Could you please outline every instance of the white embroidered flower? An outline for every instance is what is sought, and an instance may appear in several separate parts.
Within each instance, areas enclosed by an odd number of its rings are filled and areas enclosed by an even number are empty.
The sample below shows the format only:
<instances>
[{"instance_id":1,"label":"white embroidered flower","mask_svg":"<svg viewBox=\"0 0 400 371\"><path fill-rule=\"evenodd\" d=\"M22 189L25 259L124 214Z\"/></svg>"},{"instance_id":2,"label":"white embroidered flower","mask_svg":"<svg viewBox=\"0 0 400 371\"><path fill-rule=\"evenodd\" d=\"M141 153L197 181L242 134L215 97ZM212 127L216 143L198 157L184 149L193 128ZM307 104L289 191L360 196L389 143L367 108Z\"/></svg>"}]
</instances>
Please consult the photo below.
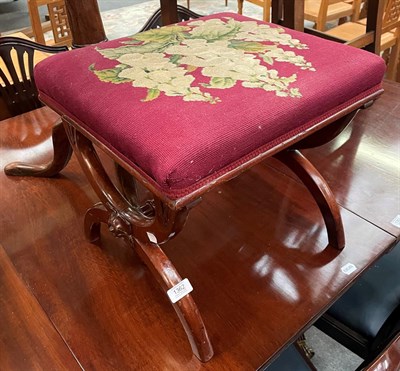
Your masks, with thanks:
<instances>
[{"instance_id":1,"label":"white embroidered flower","mask_svg":"<svg viewBox=\"0 0 400 371\"><path fill-rule=\"evenodd\" d=\"M199 20L189 22L187 26L173 26L154 30L140 34L128 45L122 47L98 50L104 57L120 62L114 68L98 71L91 67L100 80L118 84L130 82L134 87L147 88L147 96L141 101L146 102L156 99L163 93L167 96L180 96L185 101L201 101L215 104L221 100L215 97L203 89L227 89L240 85L246 88L256 88L275 93L277 96L298 98L302 96L298 88L290 86L298 80L296 74L287 77L281 76L274 67L275 62L289 63L304 70L316 71L302 55L298 55L292 50L288 51L278 47L283 45L298 49L308 48L281 28L258 23L254 21L238 21L227 17L222 19ZM195 75L192 71L197 71L210 80L195 85Z\"/></svg>"}]
</instances>

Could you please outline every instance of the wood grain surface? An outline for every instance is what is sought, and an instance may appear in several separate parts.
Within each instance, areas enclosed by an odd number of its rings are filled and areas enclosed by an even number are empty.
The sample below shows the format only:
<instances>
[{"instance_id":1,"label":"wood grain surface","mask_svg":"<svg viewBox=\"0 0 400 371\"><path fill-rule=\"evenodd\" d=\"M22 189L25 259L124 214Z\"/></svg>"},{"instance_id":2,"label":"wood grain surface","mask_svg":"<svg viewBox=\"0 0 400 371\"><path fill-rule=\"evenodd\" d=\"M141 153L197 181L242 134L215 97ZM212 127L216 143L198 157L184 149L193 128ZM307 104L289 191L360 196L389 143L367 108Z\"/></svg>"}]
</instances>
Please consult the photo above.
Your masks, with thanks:
<instances>
[{"instance_id":1,"label":"wood grain surface","mask_svg":"<svg viewBox=\"0 0 400 371\"><path fill-rule=\"evenodd\" d=\"M165 293L161 291L134 251L102 229L101 246L86 243L83 231L84 212L97 201L74 157L61 175L53 179L9 177L0 172L0 241L15 269L83 368L89 370L253 370L270 361L302 332L310 326L360 274L394 243L400 232L389 224L398 210L399 177L392 162L396 162L396 133L398 122L400 85L385 83L386 93L370 109L363 112L357 119L358 127L340 135L337 143L308 151L307 155L327 179L342 206L340 210L345 230L346 246L342 253L326 247L327 237L322 217L314 201L303 186L290 173L285 173L271 160L261 164L205 195L201 204L192 210L184 229L178 237L162 247L183 277L189 279L194 288L192 294L205 321L216 355L204 365L193 356L185 335ZM41 163L51 158L51 143L45 140L58 116L46 108L41 109L0 123L0 155L1 169L11 161L27 161ZM348 276L340 269L348 263L355 264L356 270ZM7 357L12 358L17 356L12 349L7 351Z\"/></svg>"},{"instance_id":2,"label":"wood grain surface","mask_svg":"<svg viewBox=\"0 0 400 371\"><path fill-rule=\"evenodd\" d=\"M0 369L5 370L41 370L46 369L69 370L77 370L81 369L61 337L34 296L30 292L12 264L2 246L0 245L0 351Z\"/></svg>"}]
</instances>

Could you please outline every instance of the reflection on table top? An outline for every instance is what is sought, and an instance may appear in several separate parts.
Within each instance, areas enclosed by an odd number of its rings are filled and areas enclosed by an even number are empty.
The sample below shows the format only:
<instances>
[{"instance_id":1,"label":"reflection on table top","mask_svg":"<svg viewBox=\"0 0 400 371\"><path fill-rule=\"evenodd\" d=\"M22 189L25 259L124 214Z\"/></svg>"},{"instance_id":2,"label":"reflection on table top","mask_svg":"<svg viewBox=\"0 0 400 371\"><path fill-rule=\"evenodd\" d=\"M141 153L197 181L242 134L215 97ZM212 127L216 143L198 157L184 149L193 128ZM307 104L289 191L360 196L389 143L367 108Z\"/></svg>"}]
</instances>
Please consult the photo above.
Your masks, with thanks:
<instances>
[{"instance_id":1,"label":"reflection on table top","mask_svg":"<svg viewBox=\"0 0 400 371\"><path fill-rule=\"evenodd\" d=\"M375 166L383 156L395 160L398 147L393 134L398 124L399 106L395 98L400 92L400 85L385 83L386 93L369 110L362 113L341 141L340 152L334 152L330 168L326 160L327 147L314 149L308 152L338 195L348 244L341 253L326 248L327 238L322 219L313 201L301 184L280 171L272 161L261 164L206 195L202 203L193 210L186 227L177 239L165 246L165 250L184 277L189 278L194 288L193 295L200 309L217 353L207 364L201 364L192 354L184 332L166 298L161 295L151 276L131 250L104 231L101 247L87 243L84 238L82 226L84 211L97 200L75 160L71 162L60 177L53 179L32 179L10 178L0 173L2 196L0 219L1 241L9 258L83 368L106 369L135 369L196 370L253 370L270 360L314 321L359 275L394 243L399 233L381 218L397 213L399 200L397 168L385 165ZM58 116L46 108L2 122L0 126L0 156L2 165L17 160L33 160L41 163L50 156L51 144L38 141L52 127L38 122L53 122ZM24 349L14 353L11 345L6 350L10 365L20 365ZM354 264L357 270L348 276L340 269L348 263ZM374 142L374 152L360 149L366 141ZM35 356L25 358L25 367L29 367ZM372 213L370 202L378 206ZM5 331L13 331L8 322ZM25 335L18 331L16 337Z\"/></svg>"},{"instance_id":2,"label":"reflection on table top","mask_svg":"<svg viewBox=\"0 0 400 371\"><path fill-rule=\"evenodd\" d=\"M312 149L303 151L309 160L314 164L327 181L340 204L347 209L363 217L384 230L399 238L400 234L400 226L393 221L400 213L400 125L400 105L398 101L400 94L400 84L390 81L385 81L384 87L385 91L382 97L369 109L360 111L351 125L339 136L329 143L316 149ZM288 175L292 176L287 169L274 162L273 166Z\"/></svg>"}]
</instances>

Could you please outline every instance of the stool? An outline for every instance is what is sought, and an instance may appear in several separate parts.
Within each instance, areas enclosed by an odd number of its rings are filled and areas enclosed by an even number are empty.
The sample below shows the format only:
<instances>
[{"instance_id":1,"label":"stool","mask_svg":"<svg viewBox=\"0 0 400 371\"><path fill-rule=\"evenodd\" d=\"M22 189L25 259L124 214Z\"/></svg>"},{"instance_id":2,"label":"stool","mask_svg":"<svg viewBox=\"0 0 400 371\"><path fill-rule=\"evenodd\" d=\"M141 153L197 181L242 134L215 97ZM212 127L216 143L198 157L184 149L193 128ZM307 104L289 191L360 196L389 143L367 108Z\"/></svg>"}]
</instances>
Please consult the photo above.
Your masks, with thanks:
<instances>
[{"instance_id":1,"label":"stool","mask_svg":"<svg viewBox=\"0 0 400 371\"><path fill-rule=\"evenodd\" d=\"M84 225L87 238L94 242L100 239L100 223L105 223L114 235L126 239L137 252L167 294L185 330L193 352L201 361L208 361L214 353L199 310L190 294L191 286L187 279L183 280L162 249L162 245L181 231L191 209L201 201L201 197L217 185L230 180L267 157L274 156L292 169L309 189L322 213L326 225L329 245L339 251L345 246L343 227L339 208L326 182L298 149L322 145L337 135L353 118L359 109L368 107L382 93L381 82L385 69L384 60L373 54L232 13L221 13L141 33L129 37L71 51L47 59L36 66L35 77L41 100L61 115L66 134L86 175L101 201L86 212ZM101 164L94 145L98 146L117 163L119 186L115 186ZM43 174L43 167L13 164L6 167L7 174ZM62 163L59 157L46 167L49 174ZM144 198L141 189L148 191Z\"/></svg>"}]
</instances>

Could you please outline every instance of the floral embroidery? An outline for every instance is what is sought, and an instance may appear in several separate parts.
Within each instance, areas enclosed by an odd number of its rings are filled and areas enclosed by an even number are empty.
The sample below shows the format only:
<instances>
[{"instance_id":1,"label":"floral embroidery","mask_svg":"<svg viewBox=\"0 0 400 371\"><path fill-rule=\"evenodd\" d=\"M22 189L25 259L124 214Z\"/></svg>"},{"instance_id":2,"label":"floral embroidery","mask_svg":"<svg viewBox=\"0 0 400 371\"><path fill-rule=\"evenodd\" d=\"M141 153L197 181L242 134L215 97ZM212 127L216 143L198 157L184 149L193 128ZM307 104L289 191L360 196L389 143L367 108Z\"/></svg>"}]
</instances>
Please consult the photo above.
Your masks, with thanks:
<instances>
[{"instance_id":1,"label":"floral embroidery","mask_svg":"<svg viewBox=\"0 0 400 371\"><path fill-rule=\"evenodd\" d=\"M258 23L254 21L238 21L232 18L197 20L189 22L186 26L174 25L148 31L135 35L121 47L105 49L95 49L106 58L120 62L113 69L97 70L93 64L90 68L101 81L110 82L115 84L128 83L135 87L147 88L147 96L141 100L145 102L157 99L162 92L167 96L180 96L185 101L201 101L213 104L220 102L220 98L209 93L204 89L228 89L239 83L246 88L258 88L270 92L274 92L277 96L298 98L302 96L298 88L291 86L297 79L296 73L286 77L280 76L277 70L272 68L275 62L287 62L304 70L315 71L311 63L306 61L304 57L278 47L285 46L295 49L307 49L306 45L286 34L282 28ZM208 83L196 83L193 72L198 69L203 76L209 78Z\"/></svg>"}]
</instances>

